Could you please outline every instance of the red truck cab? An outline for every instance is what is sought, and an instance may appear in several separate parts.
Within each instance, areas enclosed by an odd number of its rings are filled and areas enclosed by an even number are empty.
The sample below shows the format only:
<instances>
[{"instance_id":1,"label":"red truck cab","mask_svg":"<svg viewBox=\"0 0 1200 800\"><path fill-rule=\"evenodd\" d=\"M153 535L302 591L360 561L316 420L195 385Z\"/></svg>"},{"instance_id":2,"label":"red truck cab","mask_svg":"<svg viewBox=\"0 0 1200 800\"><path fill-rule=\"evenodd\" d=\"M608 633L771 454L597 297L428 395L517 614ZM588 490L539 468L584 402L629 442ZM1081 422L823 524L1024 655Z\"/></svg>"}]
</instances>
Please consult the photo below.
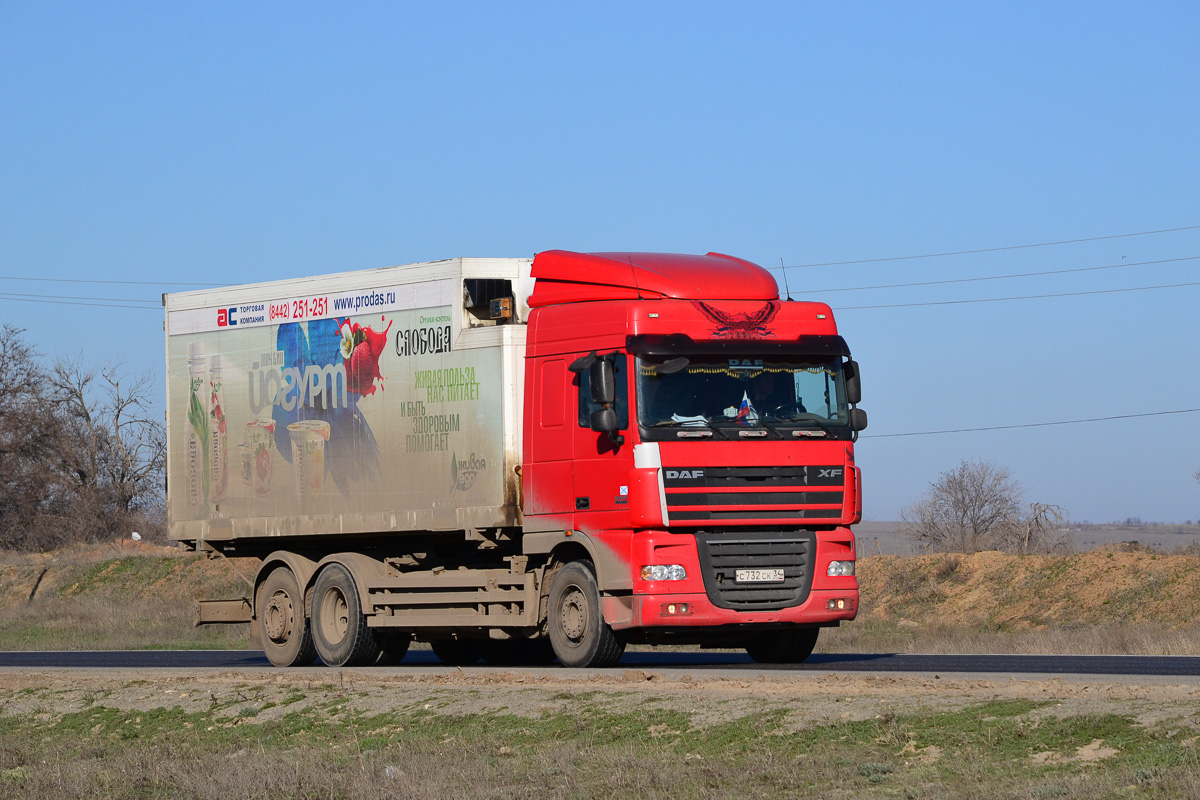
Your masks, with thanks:
<instances>
[{"instance_id":1,"label":"red truck cab","mask_svg":"<svg viewBox=\"0 0 1200 800\"><path fill-rule=\"evenodd\" d=\"M781 301L775 279L762 267L730 256L547 251L535 257L526 346L522 470L524 547L527 554L552 553L579 576L559 583L579 596L551 597L549 631L563 663L599 665L617 660L626 642L677 643L744 647L759 662L801 661L813 650L819 629L855 618L858 604L853 525L861 519L861 478L854 461L854 442L865 425L857 366L825 303Z\"/></svg>"}]
</instances>

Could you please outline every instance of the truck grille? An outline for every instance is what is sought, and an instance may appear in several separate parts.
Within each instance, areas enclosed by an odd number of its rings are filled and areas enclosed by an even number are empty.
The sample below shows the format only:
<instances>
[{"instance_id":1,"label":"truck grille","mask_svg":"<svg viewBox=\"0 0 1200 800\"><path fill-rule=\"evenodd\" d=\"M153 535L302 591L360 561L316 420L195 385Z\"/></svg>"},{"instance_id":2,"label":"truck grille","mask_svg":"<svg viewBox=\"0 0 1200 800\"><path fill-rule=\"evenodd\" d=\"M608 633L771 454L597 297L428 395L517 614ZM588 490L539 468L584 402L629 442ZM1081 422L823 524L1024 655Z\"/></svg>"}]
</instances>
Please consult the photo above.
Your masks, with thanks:
<instances>
[{"instance_id":1,"label":"truck grille","mask_svg":"<svg viewBox=\"0 0 1200 800\"><path fill-rule=\"evenodd\" d=\"M775 610L799 605L808 597L813 577L812 561L815 550L815 534L810 531L735 531L696 534L700 563L707 595L713 604L722 608L738 610ZM737 583L736 571L740 569L765 569L783 568L784 580L780 582L760 583Z\"/></svg>"},{"instance_id":2,"label":"truck grille","mask_svg":"<svg viewBox=\"0 0 1200 800\"><path fill-rule=\"evenodd\" d=\"M664 468L664 486L670 524L701 524L712 521L758 523L779 522L839 522L843 515L845 474L845 466L824 466L685 468Z\"/></svg>"}]
</instances>

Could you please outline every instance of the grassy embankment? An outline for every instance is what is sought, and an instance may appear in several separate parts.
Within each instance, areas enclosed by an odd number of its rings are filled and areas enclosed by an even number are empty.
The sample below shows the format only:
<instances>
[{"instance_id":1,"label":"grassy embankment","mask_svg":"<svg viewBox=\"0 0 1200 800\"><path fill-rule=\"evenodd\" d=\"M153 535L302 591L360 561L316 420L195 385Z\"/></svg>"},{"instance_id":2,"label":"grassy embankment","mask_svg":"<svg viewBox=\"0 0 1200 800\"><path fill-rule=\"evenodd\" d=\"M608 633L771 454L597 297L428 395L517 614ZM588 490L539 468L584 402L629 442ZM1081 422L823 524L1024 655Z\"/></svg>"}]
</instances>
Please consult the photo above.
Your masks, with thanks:
<instances>
[{"instance_id":1,"label":"grassy embankment","mask_svg":"<svg viewBox=\"0 0 1200 800\"><path fill-rule=\"evenodd\" d=\"M520 798L867 797L920 798L1193 797L1200 795L1200 770L1190 709L1149 724L1115 713L1065 714L1053 700L1001 699L948 710L926 709L848 720L793 702L757 699L760 711L748 713L715 696L702 714L692 702L674 710L669 694L628 699L610 691L542 692L538 710L487 709L488 689L428 687L414 700L382 711L363 708L381 688L357 684L244 684L188 701L183 683L165 692L162 685L141 681L122 687L126 704L100 691L30 689L7 697L5 705L26 707L31 713L0 713L0 784L6 797L163 797ZM142 690L142 708L129 708L128 698ZM461 710L473 695L476 711Z\"/></svg>"},{"instance_id":2,"label":"grassy embankment","mask_svg":"<svg viewBox=\"0 0 1200 800\"><path fill-rule=\"evenodd\" d=\"M168 549L128 543L83 551L68 551L42 556L10 556L0 563L0 650L173 649L236 648L249 646L247 626L194 626L196 598L221 598L242 596L248 589L230 564L193 555L178 555ZM242 564L237 566L252 577L252 564Z\"/></svg>"},{"instance_id":3,"label":"grassy embankment","mask_svg":"<svg viewBox=\"0 0 1200 800\"><path fill-rule=\"evenodd\" d=\"M1200 558L1149 552L1093 552L1063 556L1009 556L994 552L971 555L871 556L858 561L862 606L858 620L822 634L817 650L828 652L972 652L1200 654ZM248 589L235 570L252 576L256 562L233 563L147 547L119 549L114 547L83 553L60 553L53 557L13 559L0 567L0 650L71 649L214 648L249 646L246 626L192 627L196 598L240 597Z\"/></svg>"}]
</instances>

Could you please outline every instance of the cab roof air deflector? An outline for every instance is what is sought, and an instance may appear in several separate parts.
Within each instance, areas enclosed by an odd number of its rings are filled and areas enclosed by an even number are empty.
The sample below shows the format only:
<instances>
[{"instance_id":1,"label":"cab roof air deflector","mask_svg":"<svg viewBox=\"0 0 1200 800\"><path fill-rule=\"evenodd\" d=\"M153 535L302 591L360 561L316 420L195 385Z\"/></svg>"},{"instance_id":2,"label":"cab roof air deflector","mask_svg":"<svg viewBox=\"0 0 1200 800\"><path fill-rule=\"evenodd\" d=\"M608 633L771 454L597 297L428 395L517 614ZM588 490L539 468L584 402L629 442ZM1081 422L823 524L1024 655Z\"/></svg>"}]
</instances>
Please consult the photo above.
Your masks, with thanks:
<instances>
[{"instance_id":1,"label":"cab roof air deflector","mask_svg":"<svg viewBox=\"0 0 1200 800\"><path fill-rule=\"evenodd\" d=\"M603 300L668 299L701 300L742 300L765 301L777 300L779 296L776 281L766 269L751 262L722 254L690 255L659 253L582 253L560 250L539 252L532 263L532 275L536 282L528 302L530 307Z\"/></svg>"}]
</instances>

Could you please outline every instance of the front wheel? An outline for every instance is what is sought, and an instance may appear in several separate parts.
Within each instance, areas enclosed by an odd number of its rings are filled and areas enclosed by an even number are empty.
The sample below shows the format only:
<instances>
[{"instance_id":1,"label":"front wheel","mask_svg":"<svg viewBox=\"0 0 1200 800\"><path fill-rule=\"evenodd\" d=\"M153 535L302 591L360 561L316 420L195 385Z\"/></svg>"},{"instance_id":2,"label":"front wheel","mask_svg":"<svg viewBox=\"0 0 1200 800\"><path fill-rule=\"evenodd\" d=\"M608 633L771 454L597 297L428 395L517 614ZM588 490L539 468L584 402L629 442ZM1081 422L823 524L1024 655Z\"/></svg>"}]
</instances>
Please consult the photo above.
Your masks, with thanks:
<instances>
[{"instance_id":1,"label":"front wheel","mask_svg":"<svg viewBox=\"0 0 1200 800\"><path fill-rule=\"evenodd\" d=\"M597 582L590 562L576 561L565 565L553 578L548 595L548 631L554 652L565 667L602 667L614 665L624 652L625 643L603 619Z\"/></svg>"},{"instance_id":2,"label":"front wheel","mask_svg":"<svg viewBox=\"0 0 1200 800\"><path fill-rule=\"evenodd\" d=\"M800 663L806 660L814 649L819 633L819 628L803 628L792 630L771 632L760 634L746 644L746 651L755 662L770 664Z\"/></svg>"}]
</instances>

